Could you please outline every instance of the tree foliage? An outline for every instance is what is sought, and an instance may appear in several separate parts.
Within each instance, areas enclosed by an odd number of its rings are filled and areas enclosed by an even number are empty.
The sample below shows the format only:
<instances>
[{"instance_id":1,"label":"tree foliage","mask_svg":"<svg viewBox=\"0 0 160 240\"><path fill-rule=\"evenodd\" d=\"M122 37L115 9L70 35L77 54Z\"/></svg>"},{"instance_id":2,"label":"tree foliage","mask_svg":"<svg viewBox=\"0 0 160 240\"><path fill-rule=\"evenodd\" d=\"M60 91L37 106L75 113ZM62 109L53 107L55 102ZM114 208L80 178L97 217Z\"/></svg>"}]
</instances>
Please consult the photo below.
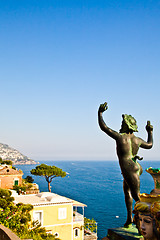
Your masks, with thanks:
<instances>
[{"instance_id":1,"label":"tree foliage","mask_svg":"<svg viewBox=\"0 0 160 240\"><path fill-rule=\"evenodd\" d=\"M41 226L38 222L32 222L32 223L28 232L23 232L23 235L21 235L21 238L25 239L27 238L35 240L44 240L42 239L49 240L60 240L59 238L55 238L54 235L46 233L46 229L42 227Z\"/></svg>"},{"instance_id":2,"label":"tree foliage","mask_svg":"<svg viewBox=\"0 0 160 240\"><path fill-rule=\"evenodd\" d=\"M45 164L41 164L41 165L36 166L36 168L31 170L31 174L39 176L44 176L46 180L48 183L48 189L50 193L51 191L51 189L50 184L55 177L62 177L62 178L66 176L66 172L65 172L61 169L55 166L49 166Z\"/></svg>"},{"instance_id":3,"label":"tree foliage","mask_svg":"<svg viewBox=\"0 0 160 240\"><path fill-rule=\"evenodd\" d=\"M11 165L12 167L13 162L10 160L4 160L4 162L3 160L1 164Z\"/></svg>"},{"instance_id":4,"label":"tree foliage","mask_svg":"<svg viewBox=\"0 0 160 240\"><path fill-rule=\"evenodd\" d=\"M92 218L93 219L89 219L85 217L84 220L84 229L87 230L91 230L89 231L93 232L97 230L97 225L96 221Z\"/></svg>"},{"instance_id":5,"label":"tree foliage","mask_svg":"<svg viewBox=\"0 0 160 240\"><path fill-rule=\"evenodd\" d=\"M20 186L14 185L13 188L18 194L22 194L26 192L27 190L31 189L34 185L31 183L29 182L33 182L33 178L30 176L26 176L30 178L22 179L22 184Z\"/></svg>"},{"instance_id":6,"label":"tree foliage","mask_svg":"<svg viewBox=\"0 0 160 240\"><path fill-rule=\"evenodd\" d=\"M9 228L13 231L18 235L19 235L25 231L29 228L29 223L31 220L31 216L29 212L33 209L33 206L29 204L24 204L20 203L15 205L13 202L15 198L11 197L11 193L9 190L1 189L0 190L0 223Z\"/></svg>"},{"instance_id":7,"label":"tree foliage","mask_svg":"<svg viewBox=\"0 0 160 240\"><path fill-rule=\"evenodd\" d=\"M4 209L8 207L13 207L13 202L14 198L12 197L11 196L11 192L5 189L1 189L0 187L0 208Z\"/></svg>"},{"instance_id":8,"label":"tree foliage","mask_svg":"<svg viewBox=\"0 0 160 240\"><path fill-rule=\"evenodd\" d=\"M14 163L10 160L3 160L0 156L0 164L12 165Z\"/></svg>"},{"instance_id":9,"label":"tree foliage","mask_svg":"<svg viewBox=\"0 0 160 240\"><path fill-rule=\"evenodd\" d=\"M24 193L22 192L26 192L27 188L28 187L21 185L23 186L18 186L14 185L13 187L13 191L14 190L19 194Z\"/></svg>"},{"instance_id":10,"label":"tree foliage","mask_svg":"<svg viewBox=\"0 0 160 240\"><path fill-rule=\"evenodd\" d=\"M26 182L31 183L35 182L33 181L35 180L31 177L33 176L29 176L29 175L25 178Z\"/></svg>"}]
</instances>

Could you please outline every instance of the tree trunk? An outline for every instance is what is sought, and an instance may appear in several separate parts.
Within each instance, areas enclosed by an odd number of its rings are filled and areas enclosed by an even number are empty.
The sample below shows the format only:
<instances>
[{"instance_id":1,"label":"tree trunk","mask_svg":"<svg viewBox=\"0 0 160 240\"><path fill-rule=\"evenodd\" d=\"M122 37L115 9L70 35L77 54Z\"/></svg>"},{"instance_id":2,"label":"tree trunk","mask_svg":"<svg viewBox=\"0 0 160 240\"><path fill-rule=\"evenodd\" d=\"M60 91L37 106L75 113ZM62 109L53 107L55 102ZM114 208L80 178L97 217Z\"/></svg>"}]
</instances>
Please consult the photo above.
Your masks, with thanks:
<instances>
[{"instance_id":1,"label":"tree trunk","mask_svg":"<svg viewBox=\"0 0 160 240\"><path fill-rule=\"evenodd\" d=\"M48 191L51 192L50 182L48 182Z\"/></svg>"}]
</instances>

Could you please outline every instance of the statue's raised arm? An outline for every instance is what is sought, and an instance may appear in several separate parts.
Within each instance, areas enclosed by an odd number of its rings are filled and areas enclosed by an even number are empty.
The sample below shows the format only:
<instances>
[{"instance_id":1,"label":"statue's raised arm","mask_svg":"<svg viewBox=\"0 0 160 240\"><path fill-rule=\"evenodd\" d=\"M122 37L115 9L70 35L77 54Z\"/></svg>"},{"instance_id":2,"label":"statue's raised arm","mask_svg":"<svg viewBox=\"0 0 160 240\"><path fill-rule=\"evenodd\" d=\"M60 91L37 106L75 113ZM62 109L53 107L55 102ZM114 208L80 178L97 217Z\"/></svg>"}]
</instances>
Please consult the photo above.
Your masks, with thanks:
<instances>
[{"instance_id":1,"label":"statue's raised arm","mask_svg":"<svg viewBox=\"0 0 160 240\"><path fill-rule=\"evenodd\" d=\"M119 133L115 131L108 127L104 121L102 116L103 112L107 110L108 109L107 102L103 103L105 104L100 104L98 111L98 119L99 125L102 131L103 131L108 135L114 139L116 140L120 135Z\"/></svg>"},{"instance_id":2,"label":"statue's raised arm","mask_svg":"<svg viewBox=\"0 0 160 240\"><path fill-rule=\"evenodd\" d=\"M146 143L144 140L140 139L141 142L140 147L145 149L149 149L152 148L153 144L153 127L150 123L150 121L147 121L146 130L148 134L148 139Z\"/></svg>"}]
</instances>

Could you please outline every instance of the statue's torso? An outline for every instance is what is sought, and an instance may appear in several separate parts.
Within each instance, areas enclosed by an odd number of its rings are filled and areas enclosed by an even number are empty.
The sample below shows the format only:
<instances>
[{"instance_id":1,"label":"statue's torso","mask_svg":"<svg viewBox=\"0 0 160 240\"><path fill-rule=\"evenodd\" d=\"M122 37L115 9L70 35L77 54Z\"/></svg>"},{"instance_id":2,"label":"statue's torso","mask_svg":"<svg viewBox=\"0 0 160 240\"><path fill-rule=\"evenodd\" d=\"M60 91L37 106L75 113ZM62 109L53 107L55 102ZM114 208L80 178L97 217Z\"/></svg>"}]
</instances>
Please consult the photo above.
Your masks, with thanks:
<instances>
[{"instance_id":1,"label":"statue's torso","mask_svg":"<svg viewBox=\"0 0 160 240\"><path fill-rule=\"evenodd\" d=\"M134 134L122 134L116 142L117 144L117 153L119 160L120 165L123 175L127 172L138 173L140 176L142 168L141 167L134 158L137 155L139 147L140 141Z\"/></svg>"}]
</instances>

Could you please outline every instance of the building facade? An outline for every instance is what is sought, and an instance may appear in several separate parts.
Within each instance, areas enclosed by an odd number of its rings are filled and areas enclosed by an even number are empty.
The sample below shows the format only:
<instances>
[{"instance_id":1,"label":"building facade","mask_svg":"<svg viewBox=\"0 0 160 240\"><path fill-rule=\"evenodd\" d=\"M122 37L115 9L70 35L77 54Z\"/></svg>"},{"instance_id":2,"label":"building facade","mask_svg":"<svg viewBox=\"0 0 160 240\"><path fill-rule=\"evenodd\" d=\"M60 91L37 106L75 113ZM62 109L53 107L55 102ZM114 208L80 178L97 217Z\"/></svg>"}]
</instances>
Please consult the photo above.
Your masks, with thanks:
<instances>
[{"instance_id":1,"label":"building facade","mask_svg":"<svg viewBox=\"0 0 160 240\"><path fill-rule=\"evenodd\" d=\"M21 170L13 169L12 166L8 165L0 165L0 188L9 189L13 189L13 186L21 186L22 184L22 180L23 172Z\"/></svg>"},{"instance_id":2,"label":"building facade","mask_svg":"<svg viewBox=\"0 0 160 240\"><path fill-rule=\"evenodd\" d=\"M47 192L43 192L38 194L34 194L22 195L14 196L16 204L21 202L25 204L33 204L33 210L31 211L31 215L32 221L37 221L41 223L41 226L46 228L47 232L54 235L62 240L84 240L84 208L86 205L82 203L73 200L59 195L54 193ZM77 212L77 208L81 208L81 214Z\"/></svg>"}]
</instances>

